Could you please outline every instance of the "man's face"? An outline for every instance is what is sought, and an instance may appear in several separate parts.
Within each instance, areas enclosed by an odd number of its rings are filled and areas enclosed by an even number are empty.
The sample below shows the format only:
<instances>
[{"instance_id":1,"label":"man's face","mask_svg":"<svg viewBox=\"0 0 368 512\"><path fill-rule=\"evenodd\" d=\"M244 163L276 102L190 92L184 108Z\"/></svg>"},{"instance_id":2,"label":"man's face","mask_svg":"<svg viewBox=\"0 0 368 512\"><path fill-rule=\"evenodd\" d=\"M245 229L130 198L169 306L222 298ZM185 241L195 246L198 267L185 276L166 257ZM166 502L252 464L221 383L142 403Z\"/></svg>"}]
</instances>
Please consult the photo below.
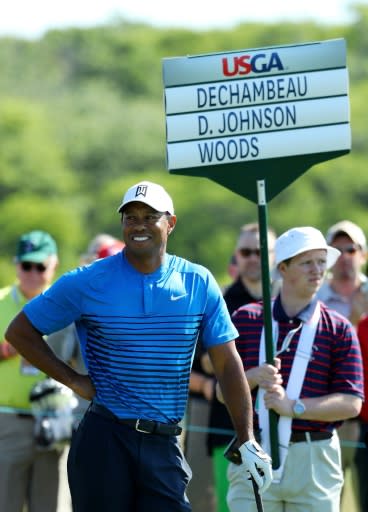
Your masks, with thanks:
<instances>
[{"instance_id":1,"label":"man's face","mask_svg":"<svg viewBox=\"0 0 368 512\"><path fill-rule=\"evenodd\" d=\"M309 299L316 293L322 284L327 264L327 251L322 249L318 249L305 252L290 259L290 262L282 262L279 266L279 271L283 279L283 287L287 290L291 290L293 294L299 297Z\"/></svg>"},{"instance_id":2,"label":"man's face","mask_svg":"<svg viewBox=\"0 0 368 512\"><path fill-rule=\"evenodd\" d=\"M166 212L159 212L144 203L138 202L132 202L125 207L122 217L123 238L127 246L128 252L138 255L148 254L163 250L165 250L168 236L174 228L176 221L176 216L167 214Z\"/></svg>"},{"instance_id":3,"label":"man's face","mask_svg":"<svg viewBox=\"0 0 368 512\"><path fill-rule=\"evenodd\" d=\"M260 246L259 233L250 231L242 234L238 244L238 248L235 253L236 262L239 276L244 279L251 282L259 282L261 279L261 265ZM269 256L269 263L272 267L273 257L273 241L269 238L268 242Z\"/></svg>"},{"instance_id":4,"label":"man's face","mask_svg":"<svg viewBox=\"0 0 368 512\"><path fill-rule=\"evenodd\" d=\"M56 267L57 267L57 257L49 257L41 263L38 263L30 261L16 263L16 272L20 288L26 297L32 297L40 293L50 285L54 277Z\"/></svg>"},{"instance_id":5,"label":"man's face","mask_svg":"<svg viewBox=\"0 0 368 512\"><path fill-rule=\"evenodd\" d=\"M337 235L330 245L340 250L341 254L331 270L332 271L333 279L342 280L354 279L358 276L362 266L364 265L366 258L364 252L360 246L354 243L348 235L344 234Z\"/></svg>"}]
</instances>

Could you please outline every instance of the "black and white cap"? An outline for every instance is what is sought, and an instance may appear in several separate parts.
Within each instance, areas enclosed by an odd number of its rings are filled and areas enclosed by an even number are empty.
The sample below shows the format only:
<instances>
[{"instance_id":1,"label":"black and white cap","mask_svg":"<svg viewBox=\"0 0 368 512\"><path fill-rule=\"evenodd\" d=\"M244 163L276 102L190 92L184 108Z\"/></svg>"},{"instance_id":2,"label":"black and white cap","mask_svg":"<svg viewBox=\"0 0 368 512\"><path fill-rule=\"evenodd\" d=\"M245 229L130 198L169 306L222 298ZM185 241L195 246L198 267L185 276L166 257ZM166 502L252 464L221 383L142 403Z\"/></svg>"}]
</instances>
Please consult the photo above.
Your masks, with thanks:
<instances>
[{"instance_id":1,"label":"black and white cap","mask_svg":"<svg viewBox=\"0 0 368 512\"><path fill-rule=\"evenodd\" d=\"M170 196L162 186L148 181L143 181L134 185L127 190L117 211L121 212L127 204L138 201L146 204L156 210L162 212L167 212L172 215L174 214L174 209L173 202Z\"/></svg>"}]
</instances>

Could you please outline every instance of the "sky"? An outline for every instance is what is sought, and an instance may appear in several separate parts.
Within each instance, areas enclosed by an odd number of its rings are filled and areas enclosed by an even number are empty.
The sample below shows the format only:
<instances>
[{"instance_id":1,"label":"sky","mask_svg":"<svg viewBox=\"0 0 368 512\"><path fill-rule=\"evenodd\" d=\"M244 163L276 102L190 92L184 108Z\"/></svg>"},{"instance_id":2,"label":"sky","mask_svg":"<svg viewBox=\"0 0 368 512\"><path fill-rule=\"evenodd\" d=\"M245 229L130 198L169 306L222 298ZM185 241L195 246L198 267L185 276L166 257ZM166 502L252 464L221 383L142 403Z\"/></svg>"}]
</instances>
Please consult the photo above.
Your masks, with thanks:
<instances>
[{"instance_id":1,"label":"sky","mask_svg":"<svg viewBox=\"0 0 368 512\"><path fill-rule=\"evenodd\" d=\"M174 0L63 0L57 2L47 0L5 0L0 16L0 36L8 35L29 38L41 37L46 31L55 28L80 27L88 27L107 23L119 17L132 21L142 21L160 27L184 27L202 30L212 28L229 28L241 22L252 21L310 20L330 24L348 23L353 21L352 12L348 7L357 2L352 0L222 0L188 0L178 2ZM361 4L368 4L368 0L356 0Z\"/></svg>"}]
</instances>

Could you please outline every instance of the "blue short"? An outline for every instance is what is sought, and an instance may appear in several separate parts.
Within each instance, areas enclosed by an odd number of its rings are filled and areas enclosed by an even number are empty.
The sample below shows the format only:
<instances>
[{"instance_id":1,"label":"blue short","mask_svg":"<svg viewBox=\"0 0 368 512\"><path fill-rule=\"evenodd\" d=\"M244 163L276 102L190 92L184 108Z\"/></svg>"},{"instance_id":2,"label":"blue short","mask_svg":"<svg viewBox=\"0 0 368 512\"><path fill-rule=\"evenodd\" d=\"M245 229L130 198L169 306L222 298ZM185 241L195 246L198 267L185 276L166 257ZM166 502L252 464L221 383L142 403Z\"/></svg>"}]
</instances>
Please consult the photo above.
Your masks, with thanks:
<instances>
[{"instance_id":1,"label":"blue short","mask_svg":"<svg viewBox=\"0 0 368 512\"><path fill-rule=\"evenodd\" d=\"M74 512L119 512L123 511L136 512L190 512L191 508L186 495L186 489L191 477L191 471L181 451L177 437L143 433L135 430L128 425L122 424L88 411L85 415L73 437L68 459L68 476Z\"/></svg>"}]
</instances>

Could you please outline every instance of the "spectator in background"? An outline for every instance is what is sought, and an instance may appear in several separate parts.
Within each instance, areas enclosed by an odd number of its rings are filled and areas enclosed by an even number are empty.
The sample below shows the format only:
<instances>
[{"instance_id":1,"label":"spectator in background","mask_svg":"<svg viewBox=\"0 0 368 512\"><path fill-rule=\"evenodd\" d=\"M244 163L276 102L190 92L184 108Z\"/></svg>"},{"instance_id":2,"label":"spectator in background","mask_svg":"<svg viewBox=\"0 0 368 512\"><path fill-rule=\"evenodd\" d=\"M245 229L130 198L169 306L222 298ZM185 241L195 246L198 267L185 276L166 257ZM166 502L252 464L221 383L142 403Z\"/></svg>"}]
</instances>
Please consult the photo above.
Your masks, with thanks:
<instances>
[{"instance_id":1,"label":"spectator in background","mask_svg":"<svg viewBox=\"0 0 368 512\"><path fill-rule=\"evenodd\" d=\"M242 226L238 237L234 254L236 269L234 282L224 290L224 297L230 314L244 304L244 299L248 302L261 300L262 296L261 256L259 227L257 223L250 223ZM269 264L272 267L274 259L274 247L276 235L273 229L268 227L268 241Z\"/></svg>"},{"instance_id":2,"label":"spectator in background","mask_svg":"<svg viewBox=\"0 0 368 512\"><path fill-rule=\"evenodd\" d=\"M260 300L262 296L261 260L259 227L257 223L250 223L242 226L237 240L234 255L234 260L236 265L235 280L224 292L224 298L230 314L243 305ZM232 423L226 407L217 398L215 393L210 403L209 430L207 437L207 447L213 462L213 469L217 499L217 512L224 512L228 510L226 500L228 485L226 474L228 462L223 455L224 449L231 439ZM268 228L268 237L269 265L273 266L274 256L274 247L276 236L273 228ZM207 371L211 371L208 359L205 355L202 359L202 364ZM219 431L230 432L226 434L215 433Z\"/></svg>"},{"instance_id":3,"label":"spectator in background","mask_svg":"<svg viewBox=\"0 0 368 512\"><path fill-rule=\"evenodd\" d=\"M118 239L108 234L104 233L100 233L93 238L88 245L87 252L81 256L81 264L84 265L91 263L97 259L106 257L115 254L124 248L125 244Z\"/></svg>"},{"instance_id":4,"label":"spectator in background","mask_svg":"<svg viewBox=\"0 0 368 512\"><path fill-rule=\"evenodd\" d=\"M71 510L69 491L66 483L65 488L67 495L60 492L60 481L66 481L66 459L64 455L65 449L54 448L46 450L37 446L34 433L35 422L29 398L30 393L35 384L47 376L32 365L17 352L4 338L6 328L10 321L22 308L25 303L48 288L54 276L58 263L57 247L53 238L45 231L32 231L20 237L16 252L15 263L17 282L0 290L0 457L0 510L6 512L21 512L26 504L28 512L66 512ZM70 326L50 336L47 340L50 346L74 338L74 328Z\"/></svg>"},{"instance_id":5,"label":"spectator in background","mask_svg":"<svg viewBox=\"0 0 368 512\"><path fill-rule=\"evenodd\" d=\"M350 320L352 324L356 326L362 315L368 312L368 297L364 287L367 283L367 276L362 272L367 260L367 244L365 235L363 231L359 226L348 220L344 220L335 224L329 228L326 235L326 239L329 244L340 250L341 254L336 263L327 276L325 281L318 294L320 300L343 315Z\"/></svg>"},{"instance_id":6,"label":"spectator in background","mask_svg":"<svg viewBox=\"0 0 368 512\"><path fill-rule=\"evenodd\" d=\"M335 310L350 320L355 327L362 316L368 312L368 284L366 275L362 272L367 260L367 244L364 232L358 225L348 220L343 220L331 226L327 231L326 239L329 244L339 250L341 254L328 275L318 294L318 298L331 308ZM344 422L337 432L341 441L342 463L345 479L348 471L352 471L350 481L354 482L353 491L357 503L364 494L366 486L364 481L364 489L359 490L359 485L368 473L368 459L366 450L362 447L357 447L359 440L364 433L365 427L360 418L353 418ZM360 510L367 510L360 502ZM357 454L357 450L362 453Z\"/></svg>"},{"instance_id":7,"label":"spectator in background","mask_svg":"<svg viewBox=\"0 0 368 512\"><path fill-rule=\"evenodd\" d=\"M125 246L125 244L121 241L116 239L113 243L109 244L103 244L97 254L97 259L104 258L116 254L122 250Z\"/></svg>"}]
</instances>

